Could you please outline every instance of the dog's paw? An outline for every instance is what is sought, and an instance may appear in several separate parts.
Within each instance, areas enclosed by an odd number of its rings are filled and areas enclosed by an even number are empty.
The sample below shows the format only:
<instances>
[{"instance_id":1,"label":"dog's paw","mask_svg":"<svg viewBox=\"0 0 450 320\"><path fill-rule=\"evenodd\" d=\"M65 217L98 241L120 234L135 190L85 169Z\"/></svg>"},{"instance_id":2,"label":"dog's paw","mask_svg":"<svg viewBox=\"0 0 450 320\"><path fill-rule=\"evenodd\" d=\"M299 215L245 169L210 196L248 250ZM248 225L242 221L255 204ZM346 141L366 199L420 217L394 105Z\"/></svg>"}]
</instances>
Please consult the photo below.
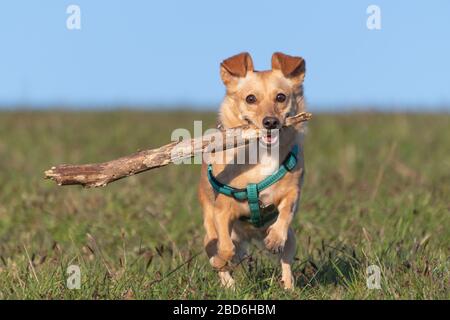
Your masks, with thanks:
<instances>
[{"instance_id":1,"label":"dog's paw","mask_svg":"<svg viewBox=\"0 0 450 320\"><path fill-rule=\"evenodd\" d=\"M215 270L220 271L227 271L231 269L230 261L222 259L220 256L216 255L212 257L211 257L209 261L211 265Z\"/></svg>"},{"instance_id":2,"label":"dog's paw","mask_svg":"<svg viewBox=\"0 0 450 320\"><path fill-rule=\"evenodd\" d=\"M285 290L294 290L294 278L291 274L290 276L287 276L283 277L281 281Z\"/></svg>"},{"instance_id":3,"label":"dog's paw","mask_svg":"<svg viewBox=\"0 0 450 320\"><path fill-rule=\"evenodd\" d=\"M275 228L269 228L268 233L264 240L265 247L271 252L275 254L277 254L283 252L285 243L287 239L287 235L284 235Z\"/></svg>"},{"instance_id":4,"label":"dog's paw","mask_svg":"<svg viewBox=\"0 0 450 320\"><path fill-rule=\"evenodd\" d=\"M220 270L226 266L227 262L222 259L221 258L217 256L214 256L210 258L209 261L212 267L217 270Z\"/></svg>"},{"instance_id":5,"label":"dog's paw","mask_svg":"<svg viewBox=\"0 0 450 320\"><path fill-rule=\"evenodd\" d=\"M219 272L219 275L222 287L233 290L235 290L235 281L232 277L229 272Z\"/></svg>"}]
</instances>

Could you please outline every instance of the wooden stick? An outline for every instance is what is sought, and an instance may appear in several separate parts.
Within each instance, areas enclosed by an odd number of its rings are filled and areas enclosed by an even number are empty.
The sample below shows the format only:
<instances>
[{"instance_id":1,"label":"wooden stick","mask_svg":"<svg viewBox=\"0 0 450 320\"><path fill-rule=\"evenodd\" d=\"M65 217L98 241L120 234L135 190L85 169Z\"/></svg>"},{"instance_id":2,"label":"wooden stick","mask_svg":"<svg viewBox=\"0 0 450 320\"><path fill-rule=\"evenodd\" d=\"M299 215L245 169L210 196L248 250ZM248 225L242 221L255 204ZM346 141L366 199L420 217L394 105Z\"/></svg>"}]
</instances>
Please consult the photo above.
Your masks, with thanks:
<instances>
[{"instance_id":1,"label":"wooden stick","mask_svg":"<svg viewBox=\"0 0 450 320\"><path fill-rule=\"evenodd\" d=\"M192 157L201 153L212 153L238 147L247 143L264 135L264 130L252 128L249 124L240 127L224 130L218 130L217 133L191 139L187 141L176 141L155 149L146 150L140 151L134 154L117 159L101 163L77 165L70 165L62 164L45 171L45 177L54 181L59 185L81 185L85 187L94 187L105 186L109 183L126 177L152 169L157 168ZM312 114L303 112L286 119L286 126L292 126L311 119ZM229 143L230 139L234 143ZM234 138L238 137L237 142Z\"/></svg>"}]
</instances>

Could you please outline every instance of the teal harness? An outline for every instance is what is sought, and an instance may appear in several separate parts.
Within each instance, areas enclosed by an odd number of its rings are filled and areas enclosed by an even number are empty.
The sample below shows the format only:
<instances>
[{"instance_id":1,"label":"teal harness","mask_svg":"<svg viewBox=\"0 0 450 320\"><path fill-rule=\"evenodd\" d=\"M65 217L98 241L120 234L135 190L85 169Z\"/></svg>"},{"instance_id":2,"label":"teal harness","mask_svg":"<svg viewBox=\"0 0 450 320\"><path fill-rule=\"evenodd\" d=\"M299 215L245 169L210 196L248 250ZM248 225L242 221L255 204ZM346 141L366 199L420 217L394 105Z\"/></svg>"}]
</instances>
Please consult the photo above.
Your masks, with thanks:
<instances>
[{"instance_id":1,"label":"teal harness","mask_svg":"<svg viewBox=\"0 0 450 320\"><path fill-rule=\"evenodd\" d=\"M257 184L253 183L249 183L246 188L235 188L222 183L215 178L212 171L212 164L208 165L207 173L209 182L215 191L226 195L232 197L237 200L242 201L247 200L250 211L250 217L241 217L240 220L247 221L256 227L261 227L278 216L278 209L272 204L263 208L261 202L259 199L259 193L263 190L274 184L283 178L287 172L293 171L298 161L297 157L299 152L298 144L294 146L278 170Z\"/></svg>"}]
</instances>

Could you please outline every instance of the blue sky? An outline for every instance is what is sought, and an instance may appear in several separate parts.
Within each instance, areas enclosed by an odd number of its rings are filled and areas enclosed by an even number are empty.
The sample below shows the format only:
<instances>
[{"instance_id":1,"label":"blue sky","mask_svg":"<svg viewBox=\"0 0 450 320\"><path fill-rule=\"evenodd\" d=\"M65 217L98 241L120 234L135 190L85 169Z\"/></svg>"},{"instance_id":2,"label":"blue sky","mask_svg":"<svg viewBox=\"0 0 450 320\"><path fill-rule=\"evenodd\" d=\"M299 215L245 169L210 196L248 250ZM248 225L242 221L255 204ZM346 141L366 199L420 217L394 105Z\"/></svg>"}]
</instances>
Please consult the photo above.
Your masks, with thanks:
<instances>
[{"instance_id":1,"label":"blue sky","mask_svg":"<svg viewBox=\"0 0 450 320\"><path fill-rule=\"evenodd\" d=\"M313 108L332 109L377 107L386 110L415 109L419 107L428 110L450 110L450 1L355 0L339 1L236 1L144 1L82 0L64 1L46 0L34 1L11 0L0 3L0 106L65 106L89 108L131 105L142 106L186 105L216 108L225 92L219 76L219 64L221 60L242 51L251 52L257 69L269 68L271 55L275 50L306 58L307 70L305 90L309 105ZM67 30L66 25L66 7L75 3L81 7L81 30ZM381 8L381 30L368 30L366 9L372 3Z\"/></svg>"}]
</instances>

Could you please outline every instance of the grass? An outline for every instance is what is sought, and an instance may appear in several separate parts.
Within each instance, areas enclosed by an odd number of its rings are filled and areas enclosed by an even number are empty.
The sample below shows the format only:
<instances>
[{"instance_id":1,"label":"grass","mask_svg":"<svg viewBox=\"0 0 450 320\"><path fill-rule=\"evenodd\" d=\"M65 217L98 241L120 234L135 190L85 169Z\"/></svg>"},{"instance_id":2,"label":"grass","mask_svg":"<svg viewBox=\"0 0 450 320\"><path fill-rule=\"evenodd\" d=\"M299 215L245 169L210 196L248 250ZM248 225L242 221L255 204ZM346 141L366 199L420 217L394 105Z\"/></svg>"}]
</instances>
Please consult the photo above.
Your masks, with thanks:
<instances>
[{"instance_id":1,"label":"grass","mask_svg":"<svg viewBox=\"0 0 450 320\"><path fill-rule=\"evenodd\" d=\"M305 146L307 171L300 210L295 219L298 247L294 268L297 285L293 292L286 292L280 288L280 270L276 261L256 250L236 271L237 291L223 290L202 251L203 232L200 211L196 196L199 166L170 166L119 181L101 189L84 189L77 187L59 187L43 178L43 171L54 164L102 161L128 154L140 148L155 147L169 142L172 130L179 127L193 129L193 120L204 120L204 129L214 125L214 114L189 112L155 113L118 111L101 113L0 112L0 299L7 299L257 299L449 299L450 190L450 115L355 114L335 115L317 114L310 124ZM374 264L381 268L381 290L368 290L366 284L366 267ZM70 290L66 287L67 267L73 264L81 267L81 290Z\"/></svg>"}]
</instances>

